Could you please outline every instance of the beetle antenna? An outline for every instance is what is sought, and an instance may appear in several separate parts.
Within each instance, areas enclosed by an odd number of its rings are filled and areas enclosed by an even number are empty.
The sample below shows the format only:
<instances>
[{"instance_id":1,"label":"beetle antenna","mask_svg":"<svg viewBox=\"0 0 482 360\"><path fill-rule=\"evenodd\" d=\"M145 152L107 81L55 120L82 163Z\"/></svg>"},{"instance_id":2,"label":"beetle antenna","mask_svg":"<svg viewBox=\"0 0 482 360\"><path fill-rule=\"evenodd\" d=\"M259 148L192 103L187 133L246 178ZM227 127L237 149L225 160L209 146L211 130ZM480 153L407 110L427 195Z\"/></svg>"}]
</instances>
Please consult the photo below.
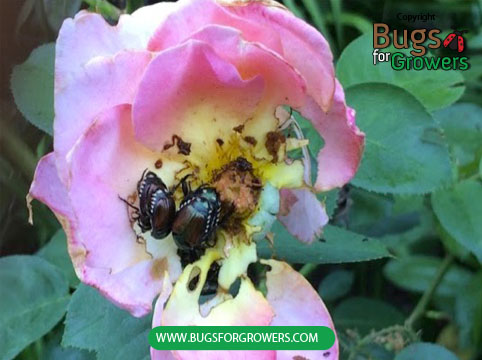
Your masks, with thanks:
<instances>
[{"instance_id":1,"label":"beetle antenna","mask_svg":"<svg viewBox=\"0 0 482 360\"><path fill-rule=\"evenodd\" d=\"M137 211L138 212L139 210L140 209L130 203L125 199L118 195L118 198L126 204L131 208Z\"/></svg>"}]
</instances>

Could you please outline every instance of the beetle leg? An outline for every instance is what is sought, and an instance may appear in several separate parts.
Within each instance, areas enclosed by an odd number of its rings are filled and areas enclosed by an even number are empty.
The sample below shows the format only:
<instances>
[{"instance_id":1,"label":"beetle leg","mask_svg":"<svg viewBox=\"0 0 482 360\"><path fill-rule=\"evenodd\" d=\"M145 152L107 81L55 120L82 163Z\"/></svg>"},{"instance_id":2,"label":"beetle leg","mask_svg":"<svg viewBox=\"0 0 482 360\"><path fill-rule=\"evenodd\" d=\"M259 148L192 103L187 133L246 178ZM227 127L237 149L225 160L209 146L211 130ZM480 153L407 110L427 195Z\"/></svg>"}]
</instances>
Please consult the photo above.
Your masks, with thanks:
<instances>
[{"instance_id":1,"label":"beetle leg","mask_svg":"<svg viewBox=\"0 0 482 360\"><path fill-rule=\"evenodd\" d=\"M174 193L177 189L180 186L178 185L183 185L184 187L184 183L186 183L186 179L193 174L187 174L169 191L172 193ZM187 194L184 192L184 188L183 186L183 192L185 196Z\"/></svg>"},{"instance_id":2,"label":"beetle leg","mask_svg":"<svg viewBox=\"0 0 482 360\"><path fill-rule=\"evenodd\" d=\"M139 214L139 208L130 203L125 199L124 199L118 195L119 199L129 206L131 208L135 210L137 214L138 212Z\"/></svg>"},{"instance_id":3,"label":"beetle leg","mask_svg":"<svg viewBox=\"0 0 482 360\"><path fill-rule=\"evenodd\" d=\"M211 234L211 237L210 235L206 242L207 247L214 247L216 243L216 239L214 235L215 234Z\"/></svg>"},{"instance_id":4,"label":"beetle leg","mask_svg":"<svg viewBox=\"0 0 482 360\"><path fill-rule=\"evenodd\" d=\"M185 180L187 176L181 180L181 183L182 189L184 196L187 196L190 192L191 194L191 186L189 182Z\"/></svg>"}]
</instances>

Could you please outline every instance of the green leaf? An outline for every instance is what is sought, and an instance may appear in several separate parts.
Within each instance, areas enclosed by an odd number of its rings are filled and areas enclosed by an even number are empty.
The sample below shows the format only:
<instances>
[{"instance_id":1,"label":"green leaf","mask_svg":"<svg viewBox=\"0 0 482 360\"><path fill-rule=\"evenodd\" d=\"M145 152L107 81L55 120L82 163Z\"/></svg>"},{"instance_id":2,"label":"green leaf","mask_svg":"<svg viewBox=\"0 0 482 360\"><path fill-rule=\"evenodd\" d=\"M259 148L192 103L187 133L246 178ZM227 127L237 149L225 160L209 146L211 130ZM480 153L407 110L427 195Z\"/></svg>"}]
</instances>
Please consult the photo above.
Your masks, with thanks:
<instances>
[{"instance_id":1,"label":"green leaf","mask_svg":"<svg viewBox=\"0 0 482 360\"><path fill-rule=\"evenodd\" d=\"M443 145L441 134L431 116L414 97L401 88L385 84L360 84L347 89L347 103L357 111L357 124L366 134L366 145L360 168L353 182L355 185L371 191L404 194L421 194L433 191L452 182L452 171L447 148Z\"/></svg>"},{"instance_id":2,"label":"green leaf","mask_svg":"<svg viewBox=\"0 0 482 360\"><path fill-rule=\"evenodd\" d=\"M474 49L482 49L482 32L479 33L468 40L467 45L469 48Z\"/></svg>"},{"instance_id":3,"label":"green leaf","mask_svg":"<svg viewBox=\"0 0 482 360\"><path fill-rule=\"evenodd\" d=\"M41 360L96 360L96 357L94 353L79 349L73 348L63 348L60 344L64 328L63 326L58 326L52 331L48 335L48 341L44 342L45 346L43 347L42 352Z\"/></svg>"},{"instance_id":4,"label":"green leaf","mask_svg":"<svg viewBox=\"0 0 482 360\"><path fill-rule=\"evenodd\" d=\"M372 32L361 36L348 45L343 51L337 64L336 71L337 77L345 88L357 84L376 82L386 83L402 87L413 95L430 111L443 108L453 103L462 96L465 89L462 85L464 80L460 72L456 71L432 70L407 70L397 71L392 68L389 62L378 63L377 65L373 65L373 45ZM410 57L409 50L403 49L396 49L392 46L382 50L392 53L401 52Z\"/></svg>"},{"instance_id":5,"label":"green leaf","mask_svg":"<svg viewBox=\"0 0 482 360\"><path fill-rule=\"evenodd\" d=\"M387 303L373 299L361 297L353 297L341 302L335 309L333 313L334 324L337 330L355 329L362 335L368 334L372 330L379 330L397 324L403 324L404 316L397 308Z\"/></svg>"},{"instance_id":6,"label":"green leaf","mask_svg":"<svg viewBox=\"0 0 482 360\"><path fill-rule=\"evenodd\" d=\"M423 256L411 256L389 261L385 266L383 270L384 275L393 283L398 286L409 291L422 293L429 287L442 263L441 259L435 257ZM435 293L436 296L455 297L461 289L465 287L470 280L471 276L470 272L456 265L452 265L445 275L443 279L440 283Z\"/></svg>"},{"instance_id":7,"label":"green leaf","mask_svg":"<svg viewBox=\"0 0 482 360\"><path fill-rule=\"evenodd\" d=\"M54 93L54 69L55 47L55 43L49 43L40 46L32 51L29 57L23 64L15 66L11 78L11 87L15 102L19 110L28 121L40 129L51 135L53 132L53 127L54 109L53 105Z\"/></svg>"},{"instance_id":8,"label":"green leaf","mask_svg":"<svg viewBox=\"0 0 482 360\"><path fill-rule=\"evenodd\" d=\"M70 346L97 352L97 360L110 359L127 359L131 360L150 359L147 335L151 328L151 315L137 319L127 312L118 308L102 296L94 289L81 283L75 292L69 305L65 325L65 330L62 342L63 346Z\"/></svg>"},{"instance_id":9,"label":"green leaf","mask_svg":"<svg viewBox=\"0 0 482 360\"><path fill-rule=\"evenodd\" d=\"M64 20L69 17L72 17L79 11L82 0L43 0L44 8L47 20L50 27L56 32L59 30Z\"/></svg>"},{"instance_id":10,"label":"green leaf","mask_svg":"<svg viewBox=\"0 0 482 360\"><path fill-rule=\"evenodd\" d=\"M59 345L48 344L42 357L42 360L96 360L95 354L92 353L85 350L76 349L72 348L64 348Z\"/></svg>"},{"instance_id":11,"label":"green leaf","mask_svg":"<svg viewBox=\"0 0 482 360\"><path fill-rule=\"evenodd\" d=\"M336 188L329 191L317 194L317 198L325 205L325 209L329 217L332 217L337 207L337 202L339 197L340 189Z\"/></svg>"},{"instance_id":12,"label":"green leaf","mask_svg":"<svg viewBox=\"0 0 482 360\"><path fill-rule=\"evenodd\" d=\"M34 256L8 256L0 259L0 282L2 289L2 293L0 297L0 359L11 359L29 344L45 334L63 317L69 300L68 287L67 281L57 268L41 258Z\"/></svg>"},{"instance_id":13,"label":"green leaf","mask_svg":"<svg viewBox=\"0 0 482 360\"><path fill-rule=\"evenodd\" d=\"M394 360L419 360L426 359L449 360L458 360L457 356L442 346L430 343L415 343L410 345L397 354Z\"/></svg>"},{"instance_id":14,"label":"green leaf","mask_svg":"<svg viewBox=\"0 0 482 360\"><path fill-rule=\"evenodd\" d=\"M74 288L79 284L79 280L76 275L70 258L67 249L67 240L64 231L61 229L59 229L49 242L49 243L42 248L38 251L37 255L41 257L55 265L61 270L68 281L70 286Z\"/></svg>"},{"instance_id":15,"label":"green leaf","mask_svg":"<svg viewBox=\"0 0 482 360\"><path fill-rule=\"evenodd\" d=\"M445 137L447 142L452 149L452 153L458 165L464 166L474 162L478 162L478 158L482 153L482 107L468 103L457 103L448 108L435 112L434 116L444 131Z\"/></svg>"},{"instance_id":16,"label":"green leaf","mask_svg":"<svg viewBox=\"0 0 482 360\"><path fill-rule=\"evenodd\" d=\"M480 272L476 275L474 275L468 286L464 287L458 295L457 294L455 309L455 320L460 330L461 347L464 348L469 347L472 345L476 346L482 344L482 272Z\"/></svg>"},{"instance_id":17,"label":"green leaf","mask_svg":"<svg viewBox=\"0 0 482 360\"><path fill-rule=\"evenodd\" d=\"M475 254L478 260L482 263L482 223L481 219L482 209L482 184L476 180L466 180L457 184L453 188L441 190L432 195L432 203L433 209L443 228L461 245Z\"/></svg>"},{"instance_id":18,"label":"green leaf","mask_svg":"<svg viewBox=\"0 0 482 360\"><path fill-rule=\"evenodd\" d=\"M317 264L338 263L355 262L372 260L391 256L384 245L375 239L366 237L332 225L327 225L324 230L322 239L316 240L311 244L305 244L295 239L277 220L271 230L275 235L273 248L267 239L259 242L257 247L259 255L264 258L268 258L275 257L293 263L312 263Z\"/></svg>"},{"instance_id":19,"label":"green leaf","mask_svg":"<svg viewBox=\"0 0 482 360\"><path fill-rule=\"evenodd\" d=\"M346 295L350 291L354 281L354 274L352 271L344 270L337 270L332 272L322 280L318 290L320 294L324 301L333 301L338 299Z\"/></svg>"}]
</instances>

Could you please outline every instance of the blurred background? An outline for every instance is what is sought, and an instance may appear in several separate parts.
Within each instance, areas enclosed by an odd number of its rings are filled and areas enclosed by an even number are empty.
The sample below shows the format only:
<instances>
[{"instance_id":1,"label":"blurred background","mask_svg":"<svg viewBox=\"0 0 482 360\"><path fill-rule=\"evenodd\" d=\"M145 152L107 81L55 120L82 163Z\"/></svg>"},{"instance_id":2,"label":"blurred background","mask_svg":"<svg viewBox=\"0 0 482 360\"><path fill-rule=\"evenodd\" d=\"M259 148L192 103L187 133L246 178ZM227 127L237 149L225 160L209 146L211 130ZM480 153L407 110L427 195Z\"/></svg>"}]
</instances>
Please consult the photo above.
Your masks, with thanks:
<instances>
[{"instance_id":1,"label":"blurred background","mask_svg":"<svg viewBox=\"0 0 482 360\"><path fill-rule=\"evenodd\" d=\"M331 223L362 235L380 239L400 261L385 259L350 264L297 266L320 293L334 316L336 328L340 331L344 359L392 359L394 352L404 347L411 337L420 337L424 341L442 344L453 351L462 360L481 359L482 337L482 296L478 290L482 287L482 278L479 274L480 286L461 300L457 296L480 272L480 266L473 256L463 253L434 216L429 199L425 196L401 196L377 194L349 184L328 197L333 213ZM0 256L19 254L33 254L39 252L59 230L60 224L44 205L34 202L35 226L29 225L25 199L38 159L52 150L52 138L40 124L38 128L25 119L37 111L40 118L52 119L53 84L52 80L53 58L46 58L33 65L31 70L45 73L45 81L36 85L37 92L29 94L35 101L47 104L46 109L30 109L31 113L21 113L18 109L11 88L12 73L16 65L24 63L37 46L54 42L64 18L71 17L81 9L89 9L100 13L114 25L120 13L131 12L141 6L158 2L151 0L114 1L88 0L0 0L0 227ZM482 0L415 0L409 1L377 0L283 0L284 4L298 16L305 19L319 29L330 43L336 62L348 44L363 34L372 34L373 22L382 22L399 29L439 28L448 34L455 29L468 31L465 37L471 68L463 73L466 89L459 102L473 104L474 110L468 116L481 116L482 92ZM419 334L405 333L403 329L384 333L379 330L402 323L412 311L442 265L447 252L452 254L451 267L421 319ZM19 354L18 359L51 358L83 358L87 353L68 353L44 344L59 343L58 334L51 332ZM482 152L481 127L476 135L470 135L472 143L468 160L459 165L459 176L469 178L476 173ZM399 14L434 14L436 20L408 22L400 19ZM467 116L459 112L440 114L440 122L447 116ZM65 246L56 250L60 257L65 258ZM453 135L464 143L464 132Z\"/></svg>"}]
</instances>

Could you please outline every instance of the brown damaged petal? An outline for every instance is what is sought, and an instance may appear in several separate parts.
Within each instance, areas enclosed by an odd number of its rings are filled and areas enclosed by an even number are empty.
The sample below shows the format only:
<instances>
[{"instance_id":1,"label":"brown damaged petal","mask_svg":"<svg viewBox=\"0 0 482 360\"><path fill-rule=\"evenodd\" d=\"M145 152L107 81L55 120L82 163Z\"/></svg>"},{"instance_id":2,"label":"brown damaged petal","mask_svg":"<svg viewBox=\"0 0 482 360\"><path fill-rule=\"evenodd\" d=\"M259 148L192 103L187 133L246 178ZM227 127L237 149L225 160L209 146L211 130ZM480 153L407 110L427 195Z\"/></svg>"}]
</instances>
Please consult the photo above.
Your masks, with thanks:
<instances>
[{"instance_id":1,"label":"brown damaged petal","mask_svg":"<svg viewBox=\"0 0 482 360\"><path fill-rule=\"evenodd\" d=\"M213 178L213 186L219 194L223 206L224 212L228 215L226 223L223 227L228 231L232 233L237 233L242 230L241 221L255 210L257 206L262 185L260 180L253 173L253 165L243 157L239 157L223 167Z\"/></svg>"},{"instance_id":2,"label":"brown damaged petal","mask_svg":"<svg viewBox=\"0 0 482 360\"><path fill-rule=\"evenodd\" d=\"M191 143L186 142L182 140L182 138L177 135L173 135L171 139L171 143L169 143L165 144L163 148L164 150L168 150L169 149L175 145L177 145L178 149L178 153L184 155L189 155L191 151Z\"/></svg>"},{"instance_id":3,"label":"brown damaged petal","mask_svg":"<svg viewBox=\"0 0 482 360\"><path fill-rule=\"evenodd\" d=\"M168 265L167 258L163 258L161 259L157 259L153 260L153 263L150 271L151 277L155 280L163 279L162 278L164 274L167 270L168 269Z\"/></svg>"},{"instance_id":4,"label":"brown damaged petal","mask_svg":"<svg viewBox=\"0 0 482 360\"><path fill-rule=\"evenodd\" d=\"M233 128L234 131L240 133L242 133L244 129L245 125L244 124L240 124L242 125L239 125Z\"/></svg>"},{"instance_id":5,"label":"brown damaged petal","mask_svg":"<svg viewBox=\"0 0 482 360\"><path fill-rule=\"evenodd\" d=\"M257 140L252 136L246 136L243 138L245 142L249 143L251 145L256 146L257 142Z\"/></svg>"},{"instance_id":6,"label":"brown damaged petal","mask_svg":"<svg viewBox=\"0 0 482 360\"><path fill-rule=\"evenodd\" d=\"M268 152L273 158L272 162L276 164L279 160L279 150L282 144L286 143L286 139L284 135L279 132L271 131L267 133L265 145Z\"/></svg>"},{"instance_id":7,"label":"brown damaged petal","mask_svg":"<svg viewBox=\"0 0 482 360\"><path fill-rule=\"evenodd\" d=\"M278 214L280 216L286 216L290 213L291 207L299 200L296 196L292 191L288 191L284 189L281 190L280 206Z\"/></svg>"}]
</instances>

